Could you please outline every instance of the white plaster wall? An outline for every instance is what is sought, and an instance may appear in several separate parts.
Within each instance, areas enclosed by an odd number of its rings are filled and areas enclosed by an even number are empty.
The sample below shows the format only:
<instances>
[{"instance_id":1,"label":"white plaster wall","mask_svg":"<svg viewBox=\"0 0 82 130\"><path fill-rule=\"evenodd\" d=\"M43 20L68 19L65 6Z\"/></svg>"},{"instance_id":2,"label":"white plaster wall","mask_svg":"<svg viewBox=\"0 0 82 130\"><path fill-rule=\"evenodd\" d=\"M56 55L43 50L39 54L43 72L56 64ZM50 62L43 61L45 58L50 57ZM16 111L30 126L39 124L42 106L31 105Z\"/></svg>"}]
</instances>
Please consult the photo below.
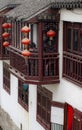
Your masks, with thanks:
<instances>
[{"instance_id":1,"label":"white plaster wall","mask_svg":"<svg viewBox=\"0 0 82 130\"><path fill-rule=\"evenodd\" d=\"M82 22L82 9L74 9L70 10L62 9L60 12L61 18L60 16L60 20L65 21L78 22Z\"/></svg>"},{"instance_id":2,"label":"white plaster wall","mask_svg":"<svg viewBox=\"0 0 82 130\"><path fill-rule=\"evenodd\" d=\"M35 85L31 85L30 83L29 88L29 130L33 130L31 129L38 130L44 130L44 128L36 121L36 117L37 107L36 109L37 105L36 107L37 101L37 86Z\"/></svg>"},{"instance_id":3,"label":"white plaster wall","mask_svg":"<svg viewBox=\"0 0 82 130\"><path fill-rule=\"evenodd\" d=\"M58 124L63 125L64 117L64 109L56 107L51 107L51 122L54 123Z\"/></svg>"},{"instance_id":4,"label":"white plaster wall","mask_svg":"<svg viewBox=\"0 0 82 130\"><path fill-rule=\"evenodd\" d=\"M1 105L4 110L9 113L9 114L11 118L20 129L20 124L22 124L22 130L28 130L28 113L25 109L24 110L22 106L21 108L21 106L18 102L18 80L15 76L11 74L11 91L10 96L3 88L1 91L1 101L2 101Z\"/></svg>"}]
</instances>

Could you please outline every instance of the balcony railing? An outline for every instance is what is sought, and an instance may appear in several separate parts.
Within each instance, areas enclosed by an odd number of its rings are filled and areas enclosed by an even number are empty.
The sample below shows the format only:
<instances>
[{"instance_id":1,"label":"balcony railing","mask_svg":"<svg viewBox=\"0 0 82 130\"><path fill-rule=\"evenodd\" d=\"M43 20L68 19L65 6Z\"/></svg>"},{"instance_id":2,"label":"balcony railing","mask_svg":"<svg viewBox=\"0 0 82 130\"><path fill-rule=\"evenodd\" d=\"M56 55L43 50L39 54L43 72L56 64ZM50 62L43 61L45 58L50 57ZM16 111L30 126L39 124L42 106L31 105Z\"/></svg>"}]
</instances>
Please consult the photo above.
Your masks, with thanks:
<instances>
[{"instance_id":1,"label":"balcony railing","mask_svg":"<svg viewBox=\"0 0 82 130\"><path fill-rule=\"evenodd\" d=\"M64 52L63 57L63 76L81 85L82 85L82 56L78 56L78 55L67 52Z\"/></svg>"},{"instance_id":2,"label":"balcony railing","mask_svg":"<svg viewBox=\"0 0 82 130\"><path fill-rule=\"evenodd\" d=\"M47 77L52 78L54 79L54 78L58 79L59 77L59 57L58 53L45 53L43 56L43 75L44 79L49 78Z\"/></svg>"},{"instance_id":3,"label":"balcony railing","mask_svg":"<svg viewBox=\"0 0 82 130\"><path fill-rule=\"evenodd\" d=\"M24 57L20 56L22 55L20 54L16 51L15 52L12 48L12 50L10 50L10 66L14 68L15 70L20 72L22 74L26 76L24 77L28 80L47 81L48 83L51 79L53 82L57 81L55 82L59 82L59 56L58 54L48 53L43 54L42 59L40 58L39 57L38 53L34 53L32 52L30 57L26 60L28 61L25 61Z\"/></svg>"}]
</instances>

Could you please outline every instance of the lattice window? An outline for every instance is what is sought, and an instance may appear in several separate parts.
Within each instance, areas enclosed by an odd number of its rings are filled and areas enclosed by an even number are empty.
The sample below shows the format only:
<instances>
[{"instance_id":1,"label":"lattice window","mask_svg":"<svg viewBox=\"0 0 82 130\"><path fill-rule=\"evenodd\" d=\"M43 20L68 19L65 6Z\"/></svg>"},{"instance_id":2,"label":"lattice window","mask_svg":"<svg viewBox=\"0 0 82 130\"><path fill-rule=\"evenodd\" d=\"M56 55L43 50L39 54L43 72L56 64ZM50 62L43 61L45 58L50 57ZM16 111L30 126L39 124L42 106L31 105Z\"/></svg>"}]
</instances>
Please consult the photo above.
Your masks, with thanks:
<instances>
[{"instance_id":1,"label":"lattice window","mask_svg":"<svg viewBox=\"0 0 82 130\"><path fill-rule=\"evenodd\" d=\"M18 82L18 101L22 107L23 106L28 112L28 99L29 89L29 85L20 80Z\"/></svg>"},{"instance_id":2,"label":"lattice window","mask_svg":"<svg viewBox=\"0 0 82 130\"><path fill-rule=\"evenodd\" d=\"M82 24L78 23L76 23L64 22L64 36L63 34L64 38L63 37L64 41L64 50L69 51L67 52L72 52L72 53L81 55L82 53Z\"/></svg>"},{"instance_id":3,"label":"lattice window","mask_svg":"<svg viewBox=\"0 0 82 130\"><path fill-rule=\"evenodd\" d=\"M75 109L74 112L73 122L73 126L72 130L82 130L82 112L78 111L80 110Z\"/></svg>"},{"instance_id":4,"label":"lattice window","mask_svg":"<svg viewBox=\"0 0 82 130\"><path fill-rule=\"evenodd\" d=\"M43 26L43 33L42 31L43 35L43 52L50 53L57 52L58 50L58 36L57 32L58 34L57 29L58 28L56 23L50 22L48 23L44 23ZM47 35L47 32L51 29L56 32L56 37L52 37L54 38L51 40L50 39Z\"/></svg>"},{"instance_id":5,"label":"lattice window","mask_svg":"<svg viewBox=\"0 0 82 130\"><path fill-rule=\"evenodd\" d=\"M46 129L50 129L50 121L51 111L51 107L52 93L48 90L44 88L43 88L40 86L38 86L37 91L37 119L40 124L43 125L44 128Z\"/></svg>"},{"instance_id":6,"label":"lattice window","mask_svg":"<svg viewBox=\"0 0 82 130\"><path fill-rule=\"evenodd\" d=\"M5 90L9 93L10 93L10 78L9 65L7 63L3 62L3 86Z\"/></svg>"},{"instance_id":7,"label":"lattice window","mask_svg":"<svg viewBox=\"0 0 82 130\"><path fill-rule=\"evenodd\" d=\"M80 23L76 23L64 22L64 32L63 34L64 38L62 39L64 39L63 43L64 41L63 50L64 50L63 55L63 76L67 78L68 79L73 80L71 81L79 85L80 87L82 83L82 24Z\"/></svg>"}]
</instances>

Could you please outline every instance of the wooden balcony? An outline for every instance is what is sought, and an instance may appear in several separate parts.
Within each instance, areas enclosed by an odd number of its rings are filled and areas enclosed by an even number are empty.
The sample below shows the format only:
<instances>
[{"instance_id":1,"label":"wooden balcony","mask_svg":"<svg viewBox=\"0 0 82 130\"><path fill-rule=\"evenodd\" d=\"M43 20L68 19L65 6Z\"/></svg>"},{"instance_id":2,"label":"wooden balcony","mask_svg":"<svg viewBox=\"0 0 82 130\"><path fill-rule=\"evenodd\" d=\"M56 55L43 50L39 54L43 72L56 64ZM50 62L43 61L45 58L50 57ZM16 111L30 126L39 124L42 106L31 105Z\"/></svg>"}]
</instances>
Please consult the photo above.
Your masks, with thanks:
<instances>
[{"instance_id":1,"label":"wooden balcony","mask_svg":"<svg viewBox=\"0 0 82 130\"><path fill-rule=\"evenodd\" d=\"M39 58L38 52L32 53L34 52L32 52L30 57L25 61L24 57L20 54L22 52L19 52L13 48L13 49L8 50L10 51L10 69L12 72L13 73L17 76L20 75L20 79L22 75L25 81L26 79L26 82L34 84L48 84L55 83L59 82L59 55L56 53L44 53L42 57L43 58Z\"/></svg>"},{"instance_id":2,"label":"wooden balcony","mask_svg":"<svg viewBox=\"0 0 82 130\"><path fill-rule=\"evenodd\" d=\"M78 56L78 55L67 52L64 52L63 57L63 76L68 79L72 81L72 82L76 82L75 83L80 85L81 87L82 83L82 56Z\"/></svg>"}]
</instances>

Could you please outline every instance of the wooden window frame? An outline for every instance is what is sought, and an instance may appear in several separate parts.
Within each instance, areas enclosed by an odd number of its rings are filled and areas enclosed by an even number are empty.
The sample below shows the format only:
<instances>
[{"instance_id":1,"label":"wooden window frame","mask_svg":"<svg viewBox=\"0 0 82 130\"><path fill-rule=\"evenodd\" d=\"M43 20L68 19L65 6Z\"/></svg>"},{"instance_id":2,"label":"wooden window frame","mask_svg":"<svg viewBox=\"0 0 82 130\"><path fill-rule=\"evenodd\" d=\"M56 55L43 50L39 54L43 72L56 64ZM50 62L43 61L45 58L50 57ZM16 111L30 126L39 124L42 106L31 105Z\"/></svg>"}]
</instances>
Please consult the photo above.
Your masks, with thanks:
<instances>
[{"instance_id":1,"label":"wooden window frame","mask_svg":"<svg viewBox=\"0 0 82 130\"><path fill-rule=\"evenodd\" d=\"M76 84L81 87L82 87L81 83L82 85L82 61L81 63L82 59L82 52L80 50L80 44L82 44L80 41L80 36L82 36L81 31L82 33L82 24L80 23L76 23L64 22L63 35L63 77L64 77L68 80ZM78 49L77 51L73 49L74 43L74 37L73 39L74 31L77 30L78 30L78 46L77 50ZM71 49L68 48L68 40L69 42L68 37L68 29L71 29L71 35L72 33L71 38L71 42L70 40L71 44Z\"/></svg>"},{"instance_id":2,"label":"wooden window frame","mask_svg":"<svg viewBox=\"0 0 82 130\"><path fill-rule=\"evenodd\" d=\"M3 62L3 87L10 95L10 76L9 65L7 63Z\"/></svg>"},{"instance_id":3,"label":"wooden window frame","mask_svg":"<svg viewBox=\"0 0 82 130\"><path fill-rule=\"evenodd\" d=\"M28 98L29 94L29 88L26 90L24 90L23 86L24 82L20 80L18 80L18 102L27 112L28 110L28 101L27 100L29 100L29 96ZM27 103L25 102L27 101Z\"/></svg>"},{"instance_id":4,"label":"wooden window frame","mask_svg":"<svg viewBox=\"0 0 82 130\"><path fill-rule=\"evenodd\" d=\"M39 86L37 88L37 120L46 130L50 130L50 123L51 111L51 107L52 93L50 91L43 87ZM46 100L42 100L42 98L44 99Z\"/></svg>"},{"instance_id":5,"label":"wooden window frame","mask_svg":"<svg viewBox=\"0 0 82 130\"><path fill-rule=\"evenodd\" d=\"M46 53L57 53L58 51L58 23L50 22L45 22L41 25L43 26L42 29L42 33L43 47L43 52ZM47 36L47 32L51 29L56 32L56 36L52 38L54 39L50 40L51 39Z\"/></svg>"},{"instance_id":6,"label":"wooden window frame","mask_svg":"<svg viewBox=\"0 0 82 130\"><path fill-rule=\"evenodd\" d=\"M73 122L73 130L82 130L82 112L76 109L74 109L74 113Z\"/></svg>"},{"instance_id":7,"label":"wooden window frame","mask_svg":"<svg viewBox=\"0 0 82 130\"><path fill-rule=\"evenodd\" d=\"M63 31L64 29L63 34L64 37L63 38L64 46L63 50L65 50L65 51L73 53L73 54L82 55L82 52L80 52L80 36L82 33L82 24L80 23L76 23L64 22L64 27ZM76 52L73 47L74 47L74 31L77 30L78 30L78 49ZM68 29L71 29L71 33L72 31L71 36L71 45L72 43L71 48L69 51L68 46Z\"/></svg>"}]
</instances>

